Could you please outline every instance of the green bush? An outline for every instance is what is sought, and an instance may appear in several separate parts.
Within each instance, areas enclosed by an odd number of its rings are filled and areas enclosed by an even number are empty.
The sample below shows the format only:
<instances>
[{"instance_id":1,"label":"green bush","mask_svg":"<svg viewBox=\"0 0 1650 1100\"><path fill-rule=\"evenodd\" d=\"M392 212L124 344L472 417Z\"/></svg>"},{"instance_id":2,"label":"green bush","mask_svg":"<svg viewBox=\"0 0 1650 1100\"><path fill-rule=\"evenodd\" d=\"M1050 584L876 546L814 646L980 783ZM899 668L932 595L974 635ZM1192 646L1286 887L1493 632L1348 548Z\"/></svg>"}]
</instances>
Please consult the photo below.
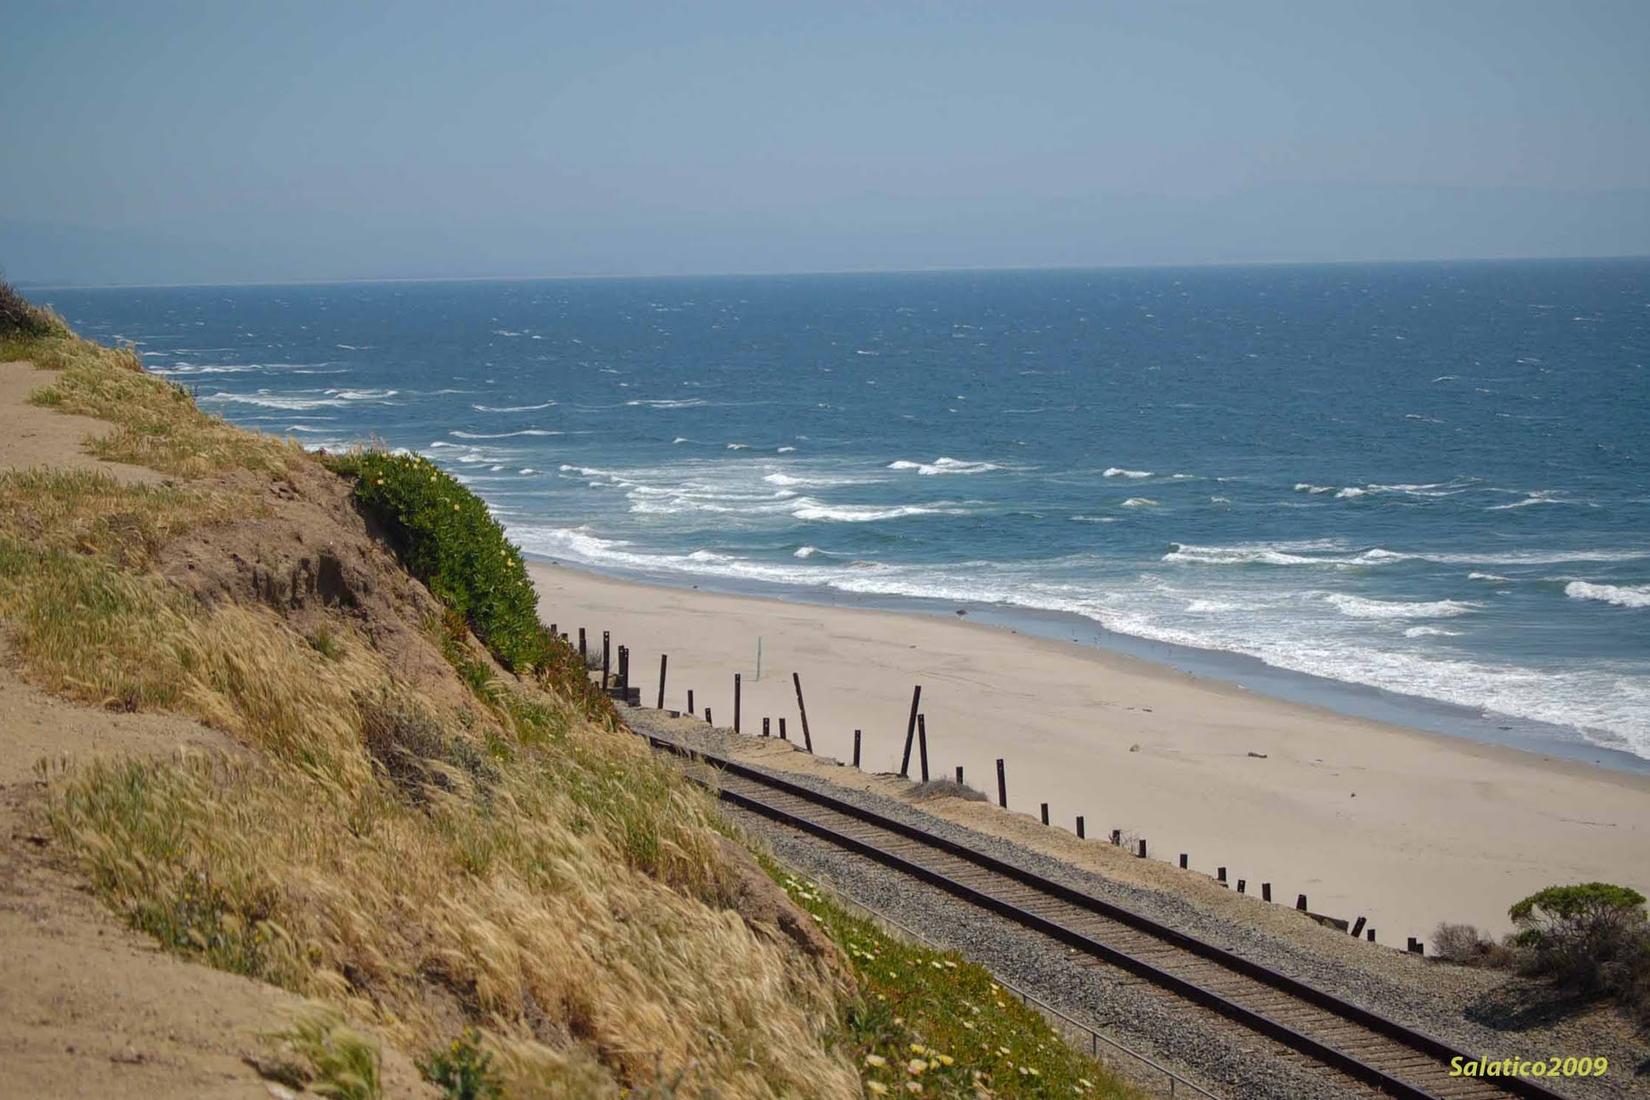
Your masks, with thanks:
<instances>
[{"instance_id":1,"label":"green bush","mask_svg":"<svg viewBox=\"0 0 1650 1100\"><path fill-rule=\"evenodd\" d=\"M67 334L66 326L49 310L35 306L4 281L0 279L0 337L32 338Z\"/></svg>"},{"instance_id":2,"label":"green bush","mask_svg":"<svg viewBox=\"0 0 1650 1100\"><path fill-rule=\"evenodd\" d=\"M536 592L526 572L522 557L480 498L423 456L363 450L327 460L335 471L355 479L355 501L378 523L410 572L424 582L435 596L460 616L503 667L520 674L532 674L552 683L595 719L612 720L612 705L588 677L573 647L550 633L538 617Z\"/></svg>"},{"instance_id":3,"label":"green bush","mask_svg":"<svg viewBox=\"0 0 1650 1100\"><path fill-rule=\"evenodd\" d=\"M1647 922L1644 895L1628 887L1596 882L1576 885L1549 887L1518 902L1508 911L1517 929L1514 939L1526 972L1550 978L1561 986L1585 994L1609 994L1630 997L1633 990L1642 987L1650 970L1650 926Z\"/></svg>"},{"instance_id":4,"label":"green bush","mask_svg":"<svg viewBox=\"0 0 1650 1100\"><path fill-rule=\"evenodd\" d=\"M419 1067L426 1079L442 1088L448 1100L503 1100L503 1088L491 1067L492 1055L480 1049L478 1036L474 1030L466 1030L463 1035L422 1062Z\"/></svg>"}]
</instances>

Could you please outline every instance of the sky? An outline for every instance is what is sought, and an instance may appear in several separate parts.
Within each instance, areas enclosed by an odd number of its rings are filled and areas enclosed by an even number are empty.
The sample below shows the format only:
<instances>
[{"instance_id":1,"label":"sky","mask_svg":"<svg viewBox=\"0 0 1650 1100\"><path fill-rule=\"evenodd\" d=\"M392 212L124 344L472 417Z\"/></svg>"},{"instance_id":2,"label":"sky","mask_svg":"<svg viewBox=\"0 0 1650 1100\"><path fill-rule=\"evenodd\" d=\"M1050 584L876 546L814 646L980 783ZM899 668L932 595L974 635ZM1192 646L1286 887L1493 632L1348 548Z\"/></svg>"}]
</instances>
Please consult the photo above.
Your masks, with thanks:
<instances>
[{"instance_id":1,"label":"sky","mask_svg":"<svg viewBox=\"0 0 1650 1100\"><path fill-rule=\"evenodd\" d=\"M0 271L15 281L47 284L295 281L312 279L654 274L1427 259L1650 254L1650 2L1407 2L870 3L449 3L0 2Z\"/></svg>"}]
</instances>

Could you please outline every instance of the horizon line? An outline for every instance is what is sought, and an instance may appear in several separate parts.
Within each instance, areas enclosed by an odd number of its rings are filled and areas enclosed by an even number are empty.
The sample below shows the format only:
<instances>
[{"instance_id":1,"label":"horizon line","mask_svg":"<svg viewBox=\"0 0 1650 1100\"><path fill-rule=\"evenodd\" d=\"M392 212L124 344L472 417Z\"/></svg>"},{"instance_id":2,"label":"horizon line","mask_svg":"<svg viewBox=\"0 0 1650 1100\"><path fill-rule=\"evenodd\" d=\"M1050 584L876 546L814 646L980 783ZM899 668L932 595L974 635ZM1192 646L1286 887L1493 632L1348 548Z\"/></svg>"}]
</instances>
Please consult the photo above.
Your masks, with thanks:
<instances>
[{"instance_id":1,"label":"horizon line","mask_svg":"<svg viewBox=\"0 0 1650 1100\"><path fill-rule=\"evenodd\" d=\"M652 280L675 279L798 278L863 275L1202 270L1211 269L1303 267L1402 266L1448 264L1548 263L1650 260L1650 253L1621 253L1617 254L1435 257L1396 259L1278 260L1095 264L1016 265L938 265L927 267L856 268L699 272L667 272L387 276L352 276L285 279L140 283L118 282L95 283L18 281L11 284L21 289L50 290L84 290L291 287L447 283Z\"/></svg>"}]
</instances>

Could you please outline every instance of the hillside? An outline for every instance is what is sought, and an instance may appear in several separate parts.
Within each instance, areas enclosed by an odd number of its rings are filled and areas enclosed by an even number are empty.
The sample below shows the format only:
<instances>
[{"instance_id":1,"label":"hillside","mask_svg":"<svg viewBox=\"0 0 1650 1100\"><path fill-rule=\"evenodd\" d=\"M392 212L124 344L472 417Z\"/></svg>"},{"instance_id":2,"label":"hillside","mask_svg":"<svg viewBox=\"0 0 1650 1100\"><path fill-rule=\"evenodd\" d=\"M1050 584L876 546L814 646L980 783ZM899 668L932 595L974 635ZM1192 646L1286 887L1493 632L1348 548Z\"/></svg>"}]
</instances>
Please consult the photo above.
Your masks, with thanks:
<instances>
[{"instance_id":1,"label":"hillside","mask_svg":"<svg viewBox=\"0 0 1650 1100\"><path fill-rule=\"evenodd\" d=\"M202 413L185 391L145 372L133 352L94 346L0 287L0 609L6 667L0 671L0 807L8 837L0 867L0 931L31 977L0 995L0 1052L28 1095L67 1083L92 1095L791 1096L1127 1094L1108 1074L1061 1046L1039 1018L1011 1003L981 1019L979 1050L936 1051L923 1043L984 1000L989 977L959 960L918 953L839 913L811 886L758 859L710 801L632 737L569 647L540 626L521 559L478 499L424 460L370 452L324 459ZM897 984L875 976L878 963L901 969Z\"/></svg>"}]
</instances>

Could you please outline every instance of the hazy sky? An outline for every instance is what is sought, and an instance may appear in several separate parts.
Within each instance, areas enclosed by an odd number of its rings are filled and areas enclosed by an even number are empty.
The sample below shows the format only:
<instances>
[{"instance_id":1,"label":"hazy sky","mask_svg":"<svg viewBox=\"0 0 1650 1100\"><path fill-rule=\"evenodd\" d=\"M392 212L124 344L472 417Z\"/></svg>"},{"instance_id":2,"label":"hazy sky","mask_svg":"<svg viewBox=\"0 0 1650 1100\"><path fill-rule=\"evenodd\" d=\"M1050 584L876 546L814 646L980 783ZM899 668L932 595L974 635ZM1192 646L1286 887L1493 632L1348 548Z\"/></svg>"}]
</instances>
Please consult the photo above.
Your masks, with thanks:
<instances>
[{"instance_id":1,"label":"hazy sky","mask_svg":"<svg viewBox=\"0 0 1650 1100\"><path fill-rule=\"evenodd\" d=\"M1107 3L530 3L32 3L0 1L0 266L14 280L156 282L463 275L667 273L1650 253L1650 0L1611 2Z\"/></svg>"}]
</instances>

